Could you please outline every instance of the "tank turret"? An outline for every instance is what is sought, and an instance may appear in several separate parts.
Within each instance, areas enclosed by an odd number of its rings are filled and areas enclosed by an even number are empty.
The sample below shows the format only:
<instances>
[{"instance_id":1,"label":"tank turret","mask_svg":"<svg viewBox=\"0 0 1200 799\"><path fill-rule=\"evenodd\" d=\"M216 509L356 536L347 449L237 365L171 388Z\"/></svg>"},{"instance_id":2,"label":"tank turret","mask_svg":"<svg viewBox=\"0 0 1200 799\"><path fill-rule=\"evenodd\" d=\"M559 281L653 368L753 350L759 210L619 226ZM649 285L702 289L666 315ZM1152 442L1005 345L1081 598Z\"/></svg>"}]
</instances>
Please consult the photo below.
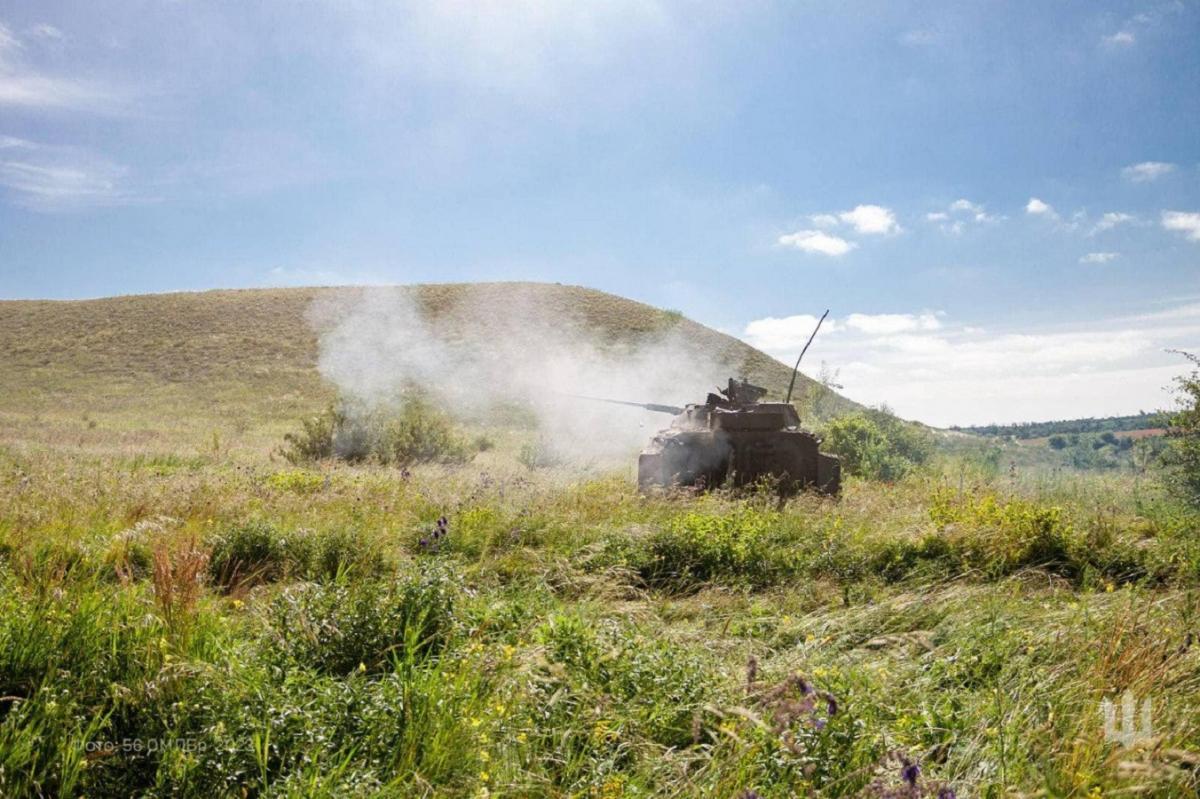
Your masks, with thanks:
<instances>
[{"instance_id":1,"label":"tank turret","mask_svg":"<svg viewBox=\"0 0 1200 799\"><path fill-rule=\"evenodd\" d=\"M709 394L705 402L678 407L616 400L603 400L675 415L669 427L659 432L639 455L638 480L641 490L672 486L689 486L704 489L723 485L746 486L767 478L778 482L781 493L790 494L809 489L836 495L840 490L840 463L837 457L819 451L821 438L803 429L796 408L788 402L763 402L768 390L745 381L730 379L726 387Z\"/></svg>"}]
</instances>

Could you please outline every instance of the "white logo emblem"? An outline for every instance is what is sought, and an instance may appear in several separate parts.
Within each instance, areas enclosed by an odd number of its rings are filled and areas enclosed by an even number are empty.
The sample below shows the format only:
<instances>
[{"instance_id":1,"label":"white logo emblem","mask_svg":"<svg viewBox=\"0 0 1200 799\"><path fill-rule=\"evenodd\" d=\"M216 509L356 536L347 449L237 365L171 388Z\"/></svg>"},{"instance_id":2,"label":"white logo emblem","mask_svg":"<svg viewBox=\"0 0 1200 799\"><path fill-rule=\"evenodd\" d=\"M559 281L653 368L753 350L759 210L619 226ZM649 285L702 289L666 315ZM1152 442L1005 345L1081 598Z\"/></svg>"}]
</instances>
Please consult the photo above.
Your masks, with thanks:
<instances>
[{"instance_id":1,"label":"white logo emblem","mask_svg":"<svg viewBox=\"0 0 1200 799\"><path fill-rule=\"evenodd\" d=\"M1139 724L1135 727L1135 717L1137 713L1136 701L1131 691L1126 690L1122 697L1120 727L1116 715L1116 707L1112 701L1104 699L1100 705L1104 728L1105 741L1117 741L1127 748L1138 742L1152 737L1152 709L1151 700L1147 698L1141 703Z\"/></svg>"}]
</instances>

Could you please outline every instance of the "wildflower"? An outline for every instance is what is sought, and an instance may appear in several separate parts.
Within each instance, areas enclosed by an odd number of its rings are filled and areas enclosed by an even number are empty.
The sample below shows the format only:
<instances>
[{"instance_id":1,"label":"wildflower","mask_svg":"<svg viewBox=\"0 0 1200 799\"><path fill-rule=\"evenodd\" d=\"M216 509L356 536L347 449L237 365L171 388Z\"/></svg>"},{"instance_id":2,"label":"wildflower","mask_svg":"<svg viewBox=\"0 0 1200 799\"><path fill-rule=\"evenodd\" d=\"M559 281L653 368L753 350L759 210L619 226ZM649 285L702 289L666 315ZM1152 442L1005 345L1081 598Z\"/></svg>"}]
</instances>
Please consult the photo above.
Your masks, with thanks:
<instances>
[{"instance_id":1,"label":"wildflower","mask_svg":"<svg viewBox=\"0 0 1200 799\"><path fill-rule=\"evenodd\" d=\"M364 673L368 670L367 669L364 662L360 661L359 665L358 666L358 670L360 673Z\"/></svg>"},{"instance_id":2,"label":"wildflower","mask_svg":"<svg viewBox=\"0 0 1200 799\"><path fill-rule=\"evenodd\" d=\"M920 767L917 763L911 762L906 762L901 771L901 778L910 786L915 786L920 775L921 771Z\"/></svg>"},{"instance_id":3,"label":"wildflower","mask_svg":"<svg viewBox=\"0 0 1200 799\"><path fill-rule=\"evenodd\" d=\"M1105 591L1108 593L1112 593L1115 587L1112 582L1108 582L1105 587Z\"/></svg>"},{"instance_id":4,"label":"wildflower","mask_svg":"<svg viewBox=\"0 0 1200 799\"><path fill-rule=\"evenodd\" d=\"M836 698L831 694L824 691L823 696L826 702L827 713L831 716L836 715L838 711L838 704Z\"/></svg>"},{"instance_id":5,"label":"wildflower","mask_svg":"<svg viewBox=\"0 0 1200 799\"><path fill-rule=\"evenodd\" d=\"M955 791L951 788L947 787L942 787L937 794L937 799L957 799Z\"/></svg>"},{"instance_id":6,"label":"wildflower","mask_svg":"<svg viewBox=\"0 0 1200 799\"><path fill-rule=\"evenodd\" d=\"M477 717L473 717L469 720L472 727L478 727L482 724L482 720Z\"/></svg>"},{"instance_id":7,"label":"wildflower","mask_svg":"<svg viewBox=\"0 0 1200 799\"><path fill-rule=\"evenodd\" d=\"M480 750L479 755L480 760L485 763L490 762L490 753L486 750Z\"/></svg>"},{"instance_id":8,"label":"wildflower","mask_svg":"<svg viewBox=\"0 0 1200 799\"><path fill-rule=\"evenodd\" d=\"M525 743L527 739L526 733L522 732L517 734L516 739L519 743Z\"/></svg>"},{"instance_id":9,"label":"wildflower","mask_svg":"<svg viewBox=\"0 0 1200 799\"><path fill-rule=\"evenodd\" d=\"M235 609L241 609L245 604L243 600L239 599L232 600L232 604Z\"/></svg>"},{"instance_id":10,"label":"wildflower","mask_svg":"<svg viewBox=\"0 0 1200 799\"><path fill-rule=\"evenodd\" d=\"M487 783L490 779L490 774L485 770L481 770L479 773L479 777L481 781Z\"/></svg>"}]
</instances>

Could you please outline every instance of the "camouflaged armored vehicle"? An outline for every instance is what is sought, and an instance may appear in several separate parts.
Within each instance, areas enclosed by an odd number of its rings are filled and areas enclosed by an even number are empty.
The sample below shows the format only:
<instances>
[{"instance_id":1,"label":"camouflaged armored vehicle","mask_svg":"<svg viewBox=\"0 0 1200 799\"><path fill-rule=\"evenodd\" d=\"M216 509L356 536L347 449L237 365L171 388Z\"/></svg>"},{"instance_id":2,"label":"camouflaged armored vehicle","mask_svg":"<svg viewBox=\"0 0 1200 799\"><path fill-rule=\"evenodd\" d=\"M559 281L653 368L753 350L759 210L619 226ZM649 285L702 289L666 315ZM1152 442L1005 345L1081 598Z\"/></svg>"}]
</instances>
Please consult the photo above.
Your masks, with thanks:
<instances>
[{"instance_id":1,"label":"camouflaged armored vehicle","mask_svg":"<svg viewBox=\"0 0 1200 799\"><path fill-rule=\"evenodd\" d=\"M819 452L820 437L801 428L799 414L789 402L761 402L767 389L730 378L727 387L709 395L704 403L680 407L606 400L675 415L669 428L660 431L638 457L638 480L641 490L671 486L689 486L704 489L725 485L746 486L765 478L777 481L781 493L792 494L802 490L814 490L835 496L840 490L840 462L836 456Z\"/></svg>"}]
</instances>

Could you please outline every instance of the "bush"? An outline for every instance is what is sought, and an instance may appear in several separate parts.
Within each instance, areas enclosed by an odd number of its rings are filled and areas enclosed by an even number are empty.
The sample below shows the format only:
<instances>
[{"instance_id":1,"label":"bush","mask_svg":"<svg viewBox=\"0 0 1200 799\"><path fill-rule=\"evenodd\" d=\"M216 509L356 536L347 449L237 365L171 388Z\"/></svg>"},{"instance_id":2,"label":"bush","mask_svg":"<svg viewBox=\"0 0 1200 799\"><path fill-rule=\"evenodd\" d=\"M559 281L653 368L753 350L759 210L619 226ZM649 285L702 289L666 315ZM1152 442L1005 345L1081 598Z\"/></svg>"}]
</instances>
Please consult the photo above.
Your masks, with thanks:
<instances>
[{"instance_id":1,"label":"bush","mask_svg":"<svg viewBox=\"0 0 1200 799\"><path fill-rule=\"evenodd\" d=\"M279 452L285 459L294 464L308 463L332 458L334 454L333 440L336 432L345 422L345 416L334 405L319 414L301 420L301 431L297 433L289 433L284 436L284 445Z\"/></svg>"},{"instance_id":2,"label":"bush","mask_svg":"<svg viewBox=\"0 0 1200 799\"><path fill-rule=\"evenodd\" d=\"M336 530L318 533L300 530L284 531L264 522L251 522L227 530L212 540L208 572L213 583L225 589L252 584L276 582L287 579L334 580L349 574L361 577L375 576L387 570L387 562L378 545L366 540L352 530Z\"/></svg>"},{"instance_id":3,"label":"bush","mask_svg":"<svg viewBox=\"0 0 1200 799\"><path fill-rule=\"evenodd\" d=\"M1191 506L1200 506L1200 358L1190 353L1180 353L1190 360L1195 368L1190 374L1177 379L1177 390L1181 409L1169 419L1167 432L1169 444L1163 455L1163 462L1167 469L1168 483L1174 493Z\"/></svg>"},{"instance_id":4,"label":"bush","mask_svg":"<svg viewBox=\"0 0 1200 799\"><path fill-rule=\"evenodd\" d=\"M929 458L934 448L930 435L920 427L901 420L883 409L866 411L833 420L825 429L824 449L841 457L843 471L868 479L890 481L899 480Z\"/></svg>"},{"instance_id":5,"label":"bush","mask_svg":"<svg viewBox=\"0 0 1200 799\"><path fill-rule=\"evenodd\" d=\"M212 583L227 589L246 584L272 582L306 573L312 558L312 546L310 540L293 532L282 531L264 522L250 522L225 531L211 541L211 551L208 569Z\"/></svg>"},{"instance_id":6,"label":"bush","mask_svg":"<svg viewBox=\"0 0 1200 799\"><path fill-rule=\"evenodd\" d=\"M269 644L280 665L291 668L304 668L331 675L346 675L354 672L379 673L391 670L397 663L418 661L446 646L454 626L455 592L448 577L438 569L428 568L416 574L387 584L368 582L296 585L278 596L269 608Z\"/></svg>"},{"instance_id":7,"label":"bush","mask_svg":"<svg viewBox=\"0 0 1200 799\"><path fill-rule=\"evenodd\" d=\"M655 532L647 541L647 551L639 569L642 577L652 586L677 590L693 590L707 582L719 579L732 579L756 586L767 585L790 566L782 555L787 551L774 541L779 520L775 512L762 512L747 507L727 515L713 515L689 512L673 519L666 528Z\"/></svg>"},{"instance_id":8,"label":"bush","mask_svg":"<svg viewBox=\"0 0 1200 799\"><path fill-rule=\"evenodd\" d=\"M1085 555L1074 543L1075 536L1062 508L1020 499L1000 500L992 493L958 502L948 490L934 496L929 514L946 537L947 548L939 547L937 554L942 557L951 556L964 568L979 568L994 576L1009 574L1027 567L1040 567L1072 577L1078 576L1083 570Z\"/></svg>"},{"instance_id":9,"label":"bush","mask_svg":"<svg viewBox=\"0 0 1200 799\"><path fill-rule=\"evenodd\" d=\"M451 464L460 464L470 460L472 454L467 443L454 429L448 417L442 412L419 400L411 400L404 405L398 416L383 423L383 434L375 452L382 462L400 465L428 462Z\"/></svg>"},{"instance_id":10,"label":"bush","mask_svg":"<svg viewBox=\"0 0 1200 799\"><path fill-rule=\"evenodd\" d=\"M676 646L653 635L641 635L637 629L607 623L598 629L576 616L564 614L551 617L536 633L547 651L547 658L553 665L542 687L555 701L545 702L541 711L549 745L554 746L552 739L566 725L577 726L581 716L593 708L602 709L591 721L588 739L573 742L576 748L596 750L615 744L620 728L631 725L639 733L662 746L684 747L694 743L693 722L706 697L706 674L700 661ZM569 718L555 719L555 710L565 712Z\"/></svg>"},{"instance_id":11,"label":"bush","mask_svg":"<svg viewBox=\"0 0 1200 799\"><path fill-rule=\"evenodd\" d=\"M280 454L291 463L298 465L326 459L335 458L354 463L373 458L383 464L407 465L428 462L460 464L472 458L471 446L455 429L448 416L419 398L410 398L401 405L398 411L390 412L351 408L345 405L330 407L318 416L302 420L301 432L287 434Z\"/></svg>"}]
</instances>

